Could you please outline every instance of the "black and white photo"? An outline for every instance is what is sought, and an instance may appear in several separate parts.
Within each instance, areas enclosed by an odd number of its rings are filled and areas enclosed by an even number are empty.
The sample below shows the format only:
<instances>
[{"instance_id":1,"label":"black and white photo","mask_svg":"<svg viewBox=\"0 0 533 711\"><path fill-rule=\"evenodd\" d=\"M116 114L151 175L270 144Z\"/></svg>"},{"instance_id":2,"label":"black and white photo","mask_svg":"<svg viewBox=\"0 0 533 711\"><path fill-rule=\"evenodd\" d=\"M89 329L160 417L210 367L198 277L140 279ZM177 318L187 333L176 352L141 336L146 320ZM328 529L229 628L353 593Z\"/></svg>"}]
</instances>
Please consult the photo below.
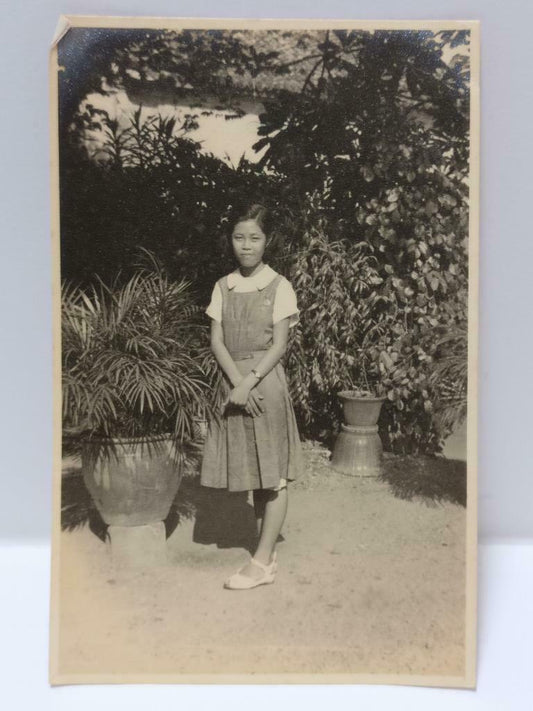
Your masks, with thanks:
<instances>
[{"instance_id":1,"label":"black and white photo","mask_svg":"<svg viewBox=\"0 0 533 711\"><path fill-rule=\"evenodd\" d=\"M50 53L55 374L55 460L50 683L394 683L467 688L475 687L477 472L477 327L479 172L479 23L475 21L236 20L187 18L64 16Z\"/></svg>"}]
</instances>

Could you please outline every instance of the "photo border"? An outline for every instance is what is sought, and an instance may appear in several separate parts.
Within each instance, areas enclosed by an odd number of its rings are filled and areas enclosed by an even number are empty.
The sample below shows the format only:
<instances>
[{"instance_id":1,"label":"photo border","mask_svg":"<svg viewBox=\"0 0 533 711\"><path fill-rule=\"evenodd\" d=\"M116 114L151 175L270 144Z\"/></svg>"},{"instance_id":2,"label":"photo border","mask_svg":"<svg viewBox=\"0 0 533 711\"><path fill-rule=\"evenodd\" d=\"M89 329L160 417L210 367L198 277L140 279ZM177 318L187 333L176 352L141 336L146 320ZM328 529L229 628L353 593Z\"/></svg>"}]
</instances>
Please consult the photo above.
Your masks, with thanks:
<instances>
[{"instance_id":1,"label":"photo border","mask_svg":"<svg viewBox=\"0 0 533 711\"><path fill-rule=\"evenodd\" d=\"M52 527L49 668L50 685L83 684L128 684L132 683L199 684L379 684L476 689L477 581L478 445L479 249L480 115L480 20L377 20L282 18L222 18L82 15L60 15L49 54L50 195L51 219L53 338L53 488ZM59 592L61 516L61 372L59 176L58 66L57 47L59 40L73 27L104 28L187 29L298 30L339 29L470 30L470 138L468 270L468 385L467 408L467 465L465 631L465 670L463 676L350 673L202 674L112 673L108 674L64 673L59 669L59 614L61 602Z\"/></svg>"}]
</instances>

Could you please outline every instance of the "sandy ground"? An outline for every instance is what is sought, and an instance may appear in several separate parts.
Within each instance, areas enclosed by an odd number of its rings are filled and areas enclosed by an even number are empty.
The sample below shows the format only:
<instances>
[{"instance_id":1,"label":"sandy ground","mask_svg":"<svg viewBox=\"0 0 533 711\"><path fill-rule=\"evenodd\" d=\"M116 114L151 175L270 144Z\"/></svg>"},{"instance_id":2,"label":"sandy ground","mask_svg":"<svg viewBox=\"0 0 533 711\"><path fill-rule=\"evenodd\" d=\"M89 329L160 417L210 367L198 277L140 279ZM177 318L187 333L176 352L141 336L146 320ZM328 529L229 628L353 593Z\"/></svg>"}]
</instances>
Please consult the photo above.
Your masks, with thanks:
<instances>
[{"instance_id":1,"label":"sandy ground","mask_svg":"<svg viewBox=\"0 0 533 711\"><path fill-rule=\"evenodd\" d=\"M461 676L464 669L465 547L464 466L458 462L386 459L383 479L350 478L334 472L327 464L328 451L306 442L307 474L289 489L289 511L278 548L279 570L275 583L247 591L223 590L222 582L245 562L254 542L254 512L246 495L212 495L191 478L183 481L168 531L169 566L140 570L113 570L106 545L96 534L99 526L68 520L72 530L62 531L58 669L62 674L294 673L368 673ZM77 506L90 511L89 499Z\"/></svg>"}]
</instances>

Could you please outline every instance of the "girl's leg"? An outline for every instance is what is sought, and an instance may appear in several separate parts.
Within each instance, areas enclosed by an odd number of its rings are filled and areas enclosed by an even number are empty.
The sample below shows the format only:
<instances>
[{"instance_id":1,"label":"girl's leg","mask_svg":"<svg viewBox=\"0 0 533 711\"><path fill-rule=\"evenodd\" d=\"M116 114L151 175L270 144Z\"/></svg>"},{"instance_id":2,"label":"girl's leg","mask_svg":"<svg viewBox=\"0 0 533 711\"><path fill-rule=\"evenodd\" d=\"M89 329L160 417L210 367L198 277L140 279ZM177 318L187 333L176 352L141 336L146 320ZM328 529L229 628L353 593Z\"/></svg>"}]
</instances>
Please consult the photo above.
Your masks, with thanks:
<instances>
[{"instance_id":1,"label":"girl's leg","mask_svg":"<svg viewBox=\"0 0 533 711\"><path fill-rule=\"evenodd\" d=\"M256 519L257 525L257 530L258 540L261 535L263 519L264 519L265 509L268 497L269 491L264 489L257 489L253 491L253 499L254 511Z\"/></svg>"},{"instance_id":2,"label":"girl's leg","mask_svg":"<svg viewBox=\"0 0 533 711\"><path fill-rule=\"evenodd\" d=\"M260 562L266 565L270 563L273 550L286 516L288 501L288 493L286 487L279 491L265 490L266 505L265 506L259 542L255 553L253 557ZM259 567L250 563L242 570L242 574L258 579L263 576L263 572Z\"/></svg>"},{"instance_id":3,"label":"girl's leg","mask_svg":"<svg viewBox=\"0 0 533 711\"><path fill-rule=\"evenodd\" d=\"M288 493L287 486L278 491L268 491L267 499L259 543L254 557L260 562L266 564L270 563L272 553L274 549L286 516L288 505Z\"/></svg>"}]
</instances>

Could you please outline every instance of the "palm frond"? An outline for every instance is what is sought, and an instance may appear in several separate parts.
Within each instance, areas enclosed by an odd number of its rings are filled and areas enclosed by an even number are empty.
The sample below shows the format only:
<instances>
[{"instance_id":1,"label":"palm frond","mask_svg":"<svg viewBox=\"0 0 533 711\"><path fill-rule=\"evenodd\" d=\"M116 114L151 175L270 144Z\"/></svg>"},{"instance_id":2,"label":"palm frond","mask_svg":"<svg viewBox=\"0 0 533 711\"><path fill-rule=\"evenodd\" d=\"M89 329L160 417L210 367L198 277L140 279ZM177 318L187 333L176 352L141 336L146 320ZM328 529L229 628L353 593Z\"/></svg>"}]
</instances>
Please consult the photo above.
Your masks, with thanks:
<instances>
[{"instance_id":1,"label":"palm frond","mask_svg":"<svg viewBox=\"0 0 533 711\"><path fill-rule=\"evenodd\" d=\"M137 436L143 432L171 432L178 441L194 435L194 416L208 407L212 370L205 369L207 330L197 317L204 312L194 301L190 283L185 280L175 283L166 276L156 261L152 261L151 268L141 268L121 286L118 274L113 283L108 285L99 280L87 291L68 283L62 284L63 380L63 414L65 426L83 425L89 434ZM146 251L145 257L150 262L150 254Z\"/></svg>"}]
</instances>

